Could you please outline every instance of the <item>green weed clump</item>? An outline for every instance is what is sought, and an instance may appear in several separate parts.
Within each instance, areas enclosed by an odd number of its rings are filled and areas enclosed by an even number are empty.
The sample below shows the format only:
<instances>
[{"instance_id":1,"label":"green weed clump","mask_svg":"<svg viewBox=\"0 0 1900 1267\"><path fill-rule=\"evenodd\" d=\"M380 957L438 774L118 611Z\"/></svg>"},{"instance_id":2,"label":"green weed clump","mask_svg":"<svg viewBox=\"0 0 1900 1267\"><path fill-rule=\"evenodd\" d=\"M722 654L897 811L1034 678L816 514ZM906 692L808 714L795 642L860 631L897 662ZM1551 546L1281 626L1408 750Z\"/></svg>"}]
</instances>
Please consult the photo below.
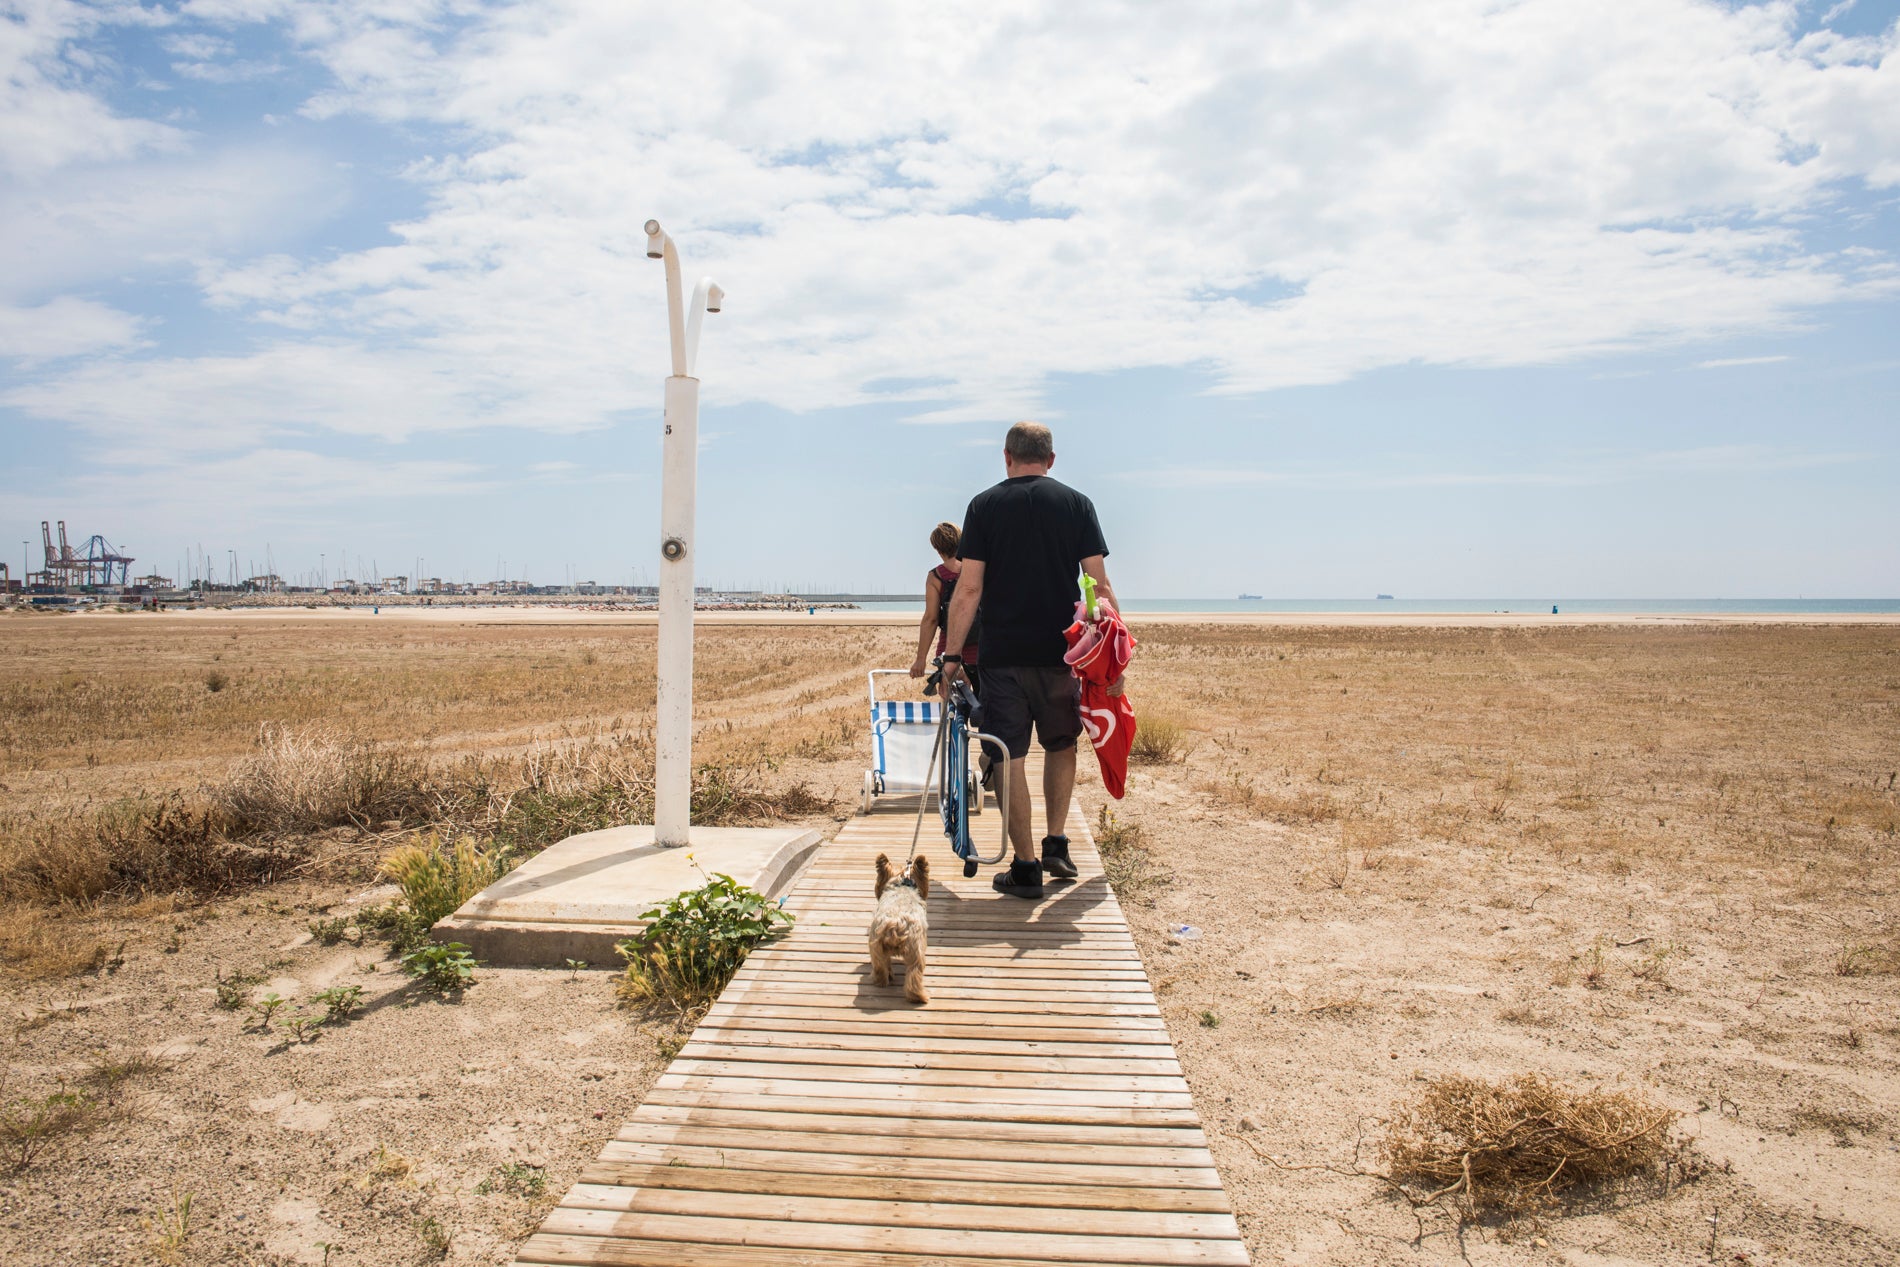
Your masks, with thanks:
<instances>
[{"instance_id":1,"label":"green weed clump","mask_svg":"<svg viewBox=\"0 0 1900 1267\"><path fill-rule=\"evenodd\" d=\"M404 955L401 960L402 968L412 976L420 978L431 989L439 994L458 993L475 983L474 971L477 965L466 943L452 942L443 945L426 945Z\"/></svg>"},{"instance_id":2,"label":"green weed clump","mask_svg":"<svg viewBox=\"0 0 1900 1267\"><path fill-rule=\"evenodd\" d=\"M617 990L625 999L666 1004L684 1015L709 1005L718 996L754 947L783 934L793 924L793 917L761 894L723 874L714 874L698 889L686 891L642 915L647 924L639 936L618 942L616 948L628 964Z\"/></svg>"},{"instance_id":3,"label":"green weed clump","mask_svg":"<svg viewBox=\"0 0 1900 1267\"><path fill-rule=\"evenodd\" d=\"M513 1162L498 1167L478 1184L475 1190L478 1195L486 1195L496 1191L512 1192L525 1197L537 1197L545 1193L547 1181L546 1174L542 1168L525 1163Z\"/></svg>"},{"instance_id":4,"label":"green weed clump","mask_svg":"<svg viewBox=\"0 0 1900 1267\"><path fill-rule=\"evenodd\" d=\"M511 870L514 862L507 849L483 852L472 837L463 837L448 846L433 832L417 844L404 845L389 853L381 863L381 875L400 886L407 913L425 929L453 912L473 896Z\"/></svg>"},{"instance_id":5,"label":"green weed clump","mask_svg":"<svg viewBox=\"0 0 1900 1267\"><path fill-rule=\"evenodd\" d=\"M314 1000L324 1006L323 1022L327 1024L339 1024L348 1019L360 1006L364 991L362 986L352 984L332 986L314 996Z\"/></svg>"}]
</instances>

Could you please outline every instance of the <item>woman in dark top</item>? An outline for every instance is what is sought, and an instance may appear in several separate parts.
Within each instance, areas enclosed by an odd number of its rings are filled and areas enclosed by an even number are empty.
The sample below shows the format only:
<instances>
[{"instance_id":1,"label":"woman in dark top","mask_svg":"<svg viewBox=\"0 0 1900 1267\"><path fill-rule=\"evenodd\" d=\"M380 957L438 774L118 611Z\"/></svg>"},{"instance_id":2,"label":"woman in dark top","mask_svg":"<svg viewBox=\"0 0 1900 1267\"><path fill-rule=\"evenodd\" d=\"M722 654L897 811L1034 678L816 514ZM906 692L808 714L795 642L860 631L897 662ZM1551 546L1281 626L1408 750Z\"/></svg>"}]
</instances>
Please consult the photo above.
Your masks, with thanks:
<instances>
[{"instance_id":1,"label":"woman in dark top","mask_svg":"<svg viewBox=\"0 0 1900 1267\"><path fill-rule=\"evenodd\" d=\"M940 557L940 563L927 574L923 617L919 626L917 655L909 671L912 677L923 677L928 673L933 637L937 654L943 654L947 615L961 569L957 555L961 533L957 525L945 522L937 525L930 535L929 541ZM967 636L969 645L961 649L965 672L973 691L979 690L977 660L980 617Z\"/></svg>"}]
</instances>

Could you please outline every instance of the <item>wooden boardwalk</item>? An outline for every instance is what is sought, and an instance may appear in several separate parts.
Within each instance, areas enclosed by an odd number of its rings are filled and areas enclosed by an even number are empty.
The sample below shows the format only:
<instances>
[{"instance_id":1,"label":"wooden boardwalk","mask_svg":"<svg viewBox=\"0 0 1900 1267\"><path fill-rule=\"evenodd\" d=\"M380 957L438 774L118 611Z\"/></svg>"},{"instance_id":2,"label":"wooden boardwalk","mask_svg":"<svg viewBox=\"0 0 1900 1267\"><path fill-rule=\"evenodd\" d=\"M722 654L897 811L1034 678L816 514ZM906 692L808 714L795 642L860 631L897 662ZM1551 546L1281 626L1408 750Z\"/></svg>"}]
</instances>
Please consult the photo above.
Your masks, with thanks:
<instances>
[{"instance_id":1,"label":"wooden boardwalk","mask_svg":"<svg viewBox=\"0 0 1900 1267\"><path fill-rule=\"evenodd\" d=\"M643 1267L1027 1267L1031 1264L1247 1264L1248 1258L1126 923L1079 811L1070 816L1072 851L1081 875L1034 904L992 892L990 867L966 881L930 815L921 846L931 857L929 1006L910 1005L900 988L870 985L866 942L876 853L906 856L914 815L884 812L852 820L820 852L786 904L799 917L793 934L753 954L635 1114L517 1255L517 1263ZM994 852L998 821L992 809L976 821L980 848Z\"/></svg>"}]
</instances>

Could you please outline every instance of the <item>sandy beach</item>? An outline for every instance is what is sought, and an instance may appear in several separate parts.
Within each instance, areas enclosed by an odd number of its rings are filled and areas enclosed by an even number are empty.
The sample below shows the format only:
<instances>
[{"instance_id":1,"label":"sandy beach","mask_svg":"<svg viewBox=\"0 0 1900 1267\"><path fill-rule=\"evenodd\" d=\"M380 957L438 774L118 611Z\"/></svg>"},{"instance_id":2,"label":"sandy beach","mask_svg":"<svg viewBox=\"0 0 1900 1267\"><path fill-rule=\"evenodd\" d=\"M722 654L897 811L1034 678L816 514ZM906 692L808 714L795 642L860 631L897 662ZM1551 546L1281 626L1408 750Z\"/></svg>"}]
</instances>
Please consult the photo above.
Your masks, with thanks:
<instances>
[{"instance_id":1,"label":"sandy beach","mask_svg":"<svg viewBox=\"0 0 1900 1267\"><path fill-rule=\"evenodd\" d=\"M1131 613L1130 619L1140 624L1208 624L1253 627L1425 627L1434 628L1567 627L1595 625L1900 625L1900 613L1810 612L1768 613L1732 612L1481 613L1461 612L1169 612ZM650 610L609 611L562 606L523 606L391 607L376 611L364 605L306 608L199 608L137 613L94 611L72 613L85 619L133 615L144 620L222 620L417 621L429 623L608 625L657 623L657 612ZM914 611L822 610L816 614L776 611L700 611L695 623L714 625L764 625L793 629L821 625L916 627L922 607Z\"/></svg>"},{"instance_id":2,"label":"sandy beach","mask_svg":"<svg viewBox=\"0 0 1900 1267\"><path fill-rule=\"evenodd\" d=\"M1583 1267L1704 1260L1807 1266L1900 1260L1900 880L1894 850L1900 823L1900 617L1167 614L1133 618L1141 642L1129 694L1165 744L1115 803L1085 774L1081 807L1120 851L1118 888L1256 1263L1563 1263ZM327 945L316 930L388 897L373 873L383 852L432 828L428 815L337 826L272 843L295 862L273 883L51 891L48 843L104 839L139 798L197 805L254 768L261 726L345 735L439 768L486 760L493 780L555 752L636 751L653 706L651 614L416 608L0 618L0 798L7 891L0 941L9 1024L6 1101L85 1088L112 1112L0 1180L0 1248L18 1264L151 1260L188 1196L192 1262L501 1264L656 1077L680 1032L674 1019L617 1004L606 965L551 971L485 969L459 1002L418 995L384 944L357 931ZM1374 1148L1392 1108L1432 1077L1525 1075L1641 1092L1678 1115L1671 1175L1582 1195L1526 1218L1463 1224L1348 1172ZM803 788L801 821L832 829L853 811L865 759L864 672L909 662L914 615L707 613L696 645L698 757L764 798ZM294 1045L219 1004L231 979L246 1005L271 992L300 1006L333 984L362 984L363 1014Z\"/></svg>"}]
</instances>

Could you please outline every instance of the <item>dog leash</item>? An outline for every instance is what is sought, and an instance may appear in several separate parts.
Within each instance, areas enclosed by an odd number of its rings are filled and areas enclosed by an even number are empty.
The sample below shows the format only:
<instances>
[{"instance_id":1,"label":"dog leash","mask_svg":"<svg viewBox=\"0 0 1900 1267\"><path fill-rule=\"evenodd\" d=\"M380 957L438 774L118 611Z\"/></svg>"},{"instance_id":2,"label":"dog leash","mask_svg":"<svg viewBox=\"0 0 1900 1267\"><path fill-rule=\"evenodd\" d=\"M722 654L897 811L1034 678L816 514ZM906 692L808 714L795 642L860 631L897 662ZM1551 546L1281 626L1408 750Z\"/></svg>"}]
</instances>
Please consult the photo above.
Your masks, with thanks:
<instances>
[{"instance_id":1,"label":"dog leash","mask_svg":"<svg viewBox=\"0 0 1900 1267\"><path fill-rule=\"evenodd\" d=\"M919 806L911 844L905 862L906 873L915 856L921 837L921 828L928 805L928 798L932 782L936 778L940 765L939 758L941 754L951 709L947 697L943 702L939 723L933 745L925 784L919 799ZM932 680L942 681L940 669ZM940 787L939 796L944 795Z\"/></svg>"}]
</instances>

